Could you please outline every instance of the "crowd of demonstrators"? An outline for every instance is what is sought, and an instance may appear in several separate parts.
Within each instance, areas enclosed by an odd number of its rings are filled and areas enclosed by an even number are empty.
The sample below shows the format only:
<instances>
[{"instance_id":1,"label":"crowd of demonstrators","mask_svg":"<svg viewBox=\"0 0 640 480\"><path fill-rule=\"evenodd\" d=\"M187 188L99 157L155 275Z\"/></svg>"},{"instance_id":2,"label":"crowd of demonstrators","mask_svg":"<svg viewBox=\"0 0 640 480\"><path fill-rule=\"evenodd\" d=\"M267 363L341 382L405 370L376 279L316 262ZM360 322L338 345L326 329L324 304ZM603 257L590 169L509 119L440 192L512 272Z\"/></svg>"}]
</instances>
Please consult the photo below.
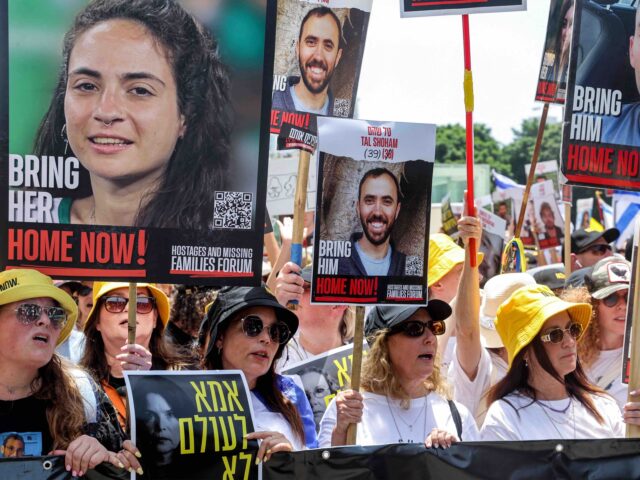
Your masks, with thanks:
<instances>
[{"instance_id":1,"label":"crowd of demonstrators","mask_svg":"<svg viewBox=\"0 0 640 480\"><path fill-rule=\"evenodd\" d=\"M65 455L65 468L75 476L81 476L90 469L103 462L108 462L118 467L134 469L143 474L136 457L137 449L127 440L115 419L115 413L107 398L86 373L72 365L55 353L55 348L67 338L74 327L78 313L76 303L66 292L54 286L50 278L34 270L15 269L0 273L0 283L3 287L0 297L0 432L32 432L40 441L40 455L52 454ZM19 445L14 445L14 453L19 455ZM11 445L4 443L3 452Z\"/></svg>"},{"instance_id":2,"label":"crowd of demonstrators","mask_svg":"<svg viewBox=\"0 0 640 480\"><path fill-rule=\"evenodd\" d=\"M247 439L258 439L262 440L257 456L259 460L267 461L272 453L318 447L312 410L305 394L290 378L279 375L275 372L276 363L283 353L285 345L298 329L298 318L293 312L279 304L276 298L264 287L224 287L219 292L202 324L199 336L200 362L203 369L212 370L236 369L243 372L250 390L253 407L255 432L248 435Z\"/></svg>"},{"instance_id":3,"label":"crowd of demonstrators","mask_svg":"<svg viewBox=\"0 0 640 480\"><path fill-rule=\"evenodd\" d=\"M370 350L363 364L361 385L362 393L351 390L340 392L330 403L320 425L319 441L321 446L345 446L349 424L354 423L358 424L356 445L368 445L395 443L425 443L427 447L448 447L454 442L462 440L478 440L478 431L472 416L465 407L450 400L444 375L439 366L437 335L443 334L446 329L445 319L451 315L451 307L441 300L431 300L426 307L380 306L374 307L367 317L365 332L370 343Z\"/></svg>"},{"instance_id":4,"label":"crowd of demonstrators","mask_svg":"<svg viewBox=\"0 0 640 480\"><path fill-rule=\"evenodd\" d=\"M354 308L343 305L310 305L311 298L310 291L312 266L308 265L302 269L292 262L288 262L283 267L276 279L275 286L275 296L282 305L287 306L292 300L297 302L295 312L299 321L299 329L287 344L281 358L278 363L277 368L281 370L295 363L312 357L342 346L351 342L354 336L355 318Z\"/></svg>"},{"instance_id":5,"label":"crowd of demonstrators","mask_svg":"<svg viewBox=\"0 0 640 480\"><path fill-rule=\"evenodd\" d=\"M189 365L189 360L168 341L163 332L169 317L169 301L165 293L153 284L137 283L136 314L136 337L134 343L128 343L128 313L130 308L129 283L107 282L95 282L93 290L93 306L84 325L85 340L83 353L79 364L89 372L102 387L117 410L120 424L126 428L126 394L124 376L124 370L159 370L180 369Z\"/></svg>"},{"instance_id":6,"label":"crowd of demonstrators","mask_svg":"<svg viewBox=\"0 0 640 480\"><path fill-rule=\"evenodd\" d=\"M621 375L623 362L623 347L628 294L631 275L631 265L627 260L617 257L606 257L594 265L592 273L585 277L586 287L579 287L568 289L561 296L567 301L589 303L593 308L593 319L586 331L583 339L578 346L579 356L589 379L598 386L614 397L621 409L627 401L628 388L622 381Z\"/></svg>"}]
</instances>

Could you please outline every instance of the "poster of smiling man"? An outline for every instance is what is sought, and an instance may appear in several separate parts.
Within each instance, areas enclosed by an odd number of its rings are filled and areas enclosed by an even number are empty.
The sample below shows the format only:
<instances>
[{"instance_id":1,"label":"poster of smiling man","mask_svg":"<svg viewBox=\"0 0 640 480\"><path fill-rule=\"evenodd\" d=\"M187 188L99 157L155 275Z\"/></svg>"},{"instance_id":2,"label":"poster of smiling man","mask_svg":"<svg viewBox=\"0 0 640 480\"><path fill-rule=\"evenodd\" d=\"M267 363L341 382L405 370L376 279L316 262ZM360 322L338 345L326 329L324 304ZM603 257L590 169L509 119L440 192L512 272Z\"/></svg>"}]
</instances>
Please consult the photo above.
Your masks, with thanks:
<instances>
[{"instance_id":1,"label":"poster of smiling man","mask_svg":"<svg viewBox=\"0 0 640 480\"><path fill-rule=\"evenodd\" d=\"M268 126L273 60L273 38L264 40L275 24L275 0L258 3L251 0L212 2L206 5L170 0L109 0L54 2L35 0L8 0L9 51L3 59L10 83L1 94L8 100L8 151L0 173L1 268L29 266L59 278L105 278L197 284L202 283L246 284L259 282L268 155ZM246 25L240 45L230 23Z\"/></svg>"},{"instance_id":2,"label":"poster of smiling man","mask_svg":"<svg viewBox=\"0 0 640 480\"><path fill-rule=\"evenodd\" d=\"M433 164L435 153L435 125L339 119L319 117L319 151L318 180L315 231L319 233L314 248L312 303L376 304L426 304L426 268L430 211Z\"/></svg>"},{"instance_id":3,"label":"poster of smiling man","mask_svg":"<svg viewBox=\"0 0 640 480\"><path fill-rule=\"evenodd\" d=\"M372 0L278 0L271 122L271 133L278 134L296 144L304 143L304 132L316 134L314 115L345 117L353 116Z\"/></svg>"}]
</instances>

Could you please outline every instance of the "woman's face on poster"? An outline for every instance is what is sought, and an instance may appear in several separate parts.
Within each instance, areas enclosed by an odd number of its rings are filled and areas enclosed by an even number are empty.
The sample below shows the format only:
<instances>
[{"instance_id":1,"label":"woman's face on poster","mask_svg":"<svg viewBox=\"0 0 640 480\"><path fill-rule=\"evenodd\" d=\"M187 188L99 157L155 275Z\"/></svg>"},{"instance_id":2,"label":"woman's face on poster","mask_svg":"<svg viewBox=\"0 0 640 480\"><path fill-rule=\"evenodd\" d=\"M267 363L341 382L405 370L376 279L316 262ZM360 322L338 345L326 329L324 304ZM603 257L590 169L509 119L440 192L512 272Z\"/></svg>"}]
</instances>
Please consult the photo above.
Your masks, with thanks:
<instances>
[{"instance_id":1,"label":"woman's face on poster","mask_svg":"<svg viewBox=\"0 0 640 480\"><path fill-rule=\"evenodd\" d=\"M179 421L173 409L164 397L157 393L150 392L146 394L144 408L142 414L144 425L150 438L152 444L157 452L161 454L166 454L171 452L178 447L180 439Z\"/></svg>"},{"instance_id":2,"label":"woman's face on poster","mask_svg":"<svg viewBox=\"0 0 640 480\"><path fill-rule=\"evenodd\" d=\"M562 29L561 33L562 37L562 50L563 52L567 51L570 45L570 41L572 29L573 21L574 6L572 5L567 11L562 21Z\"/></svg>"},{"instance_id":3,"label":"woman's face on poster","mask_svg":"<svg viewBox=\"0 0 640 480\"><path fill-rule=\"evenodd\" d=\"M176 84L166 51L144 26L129 20L116 19L99 23L80 35L75 42L69 58L67 86L64 105L67 135L71 148L82 164L92 174L92 182L101 181L125 184L145 178L159 178L163 175L179 138L185 133L185 121L179 110Z\"/></svg>"}]
</instances>

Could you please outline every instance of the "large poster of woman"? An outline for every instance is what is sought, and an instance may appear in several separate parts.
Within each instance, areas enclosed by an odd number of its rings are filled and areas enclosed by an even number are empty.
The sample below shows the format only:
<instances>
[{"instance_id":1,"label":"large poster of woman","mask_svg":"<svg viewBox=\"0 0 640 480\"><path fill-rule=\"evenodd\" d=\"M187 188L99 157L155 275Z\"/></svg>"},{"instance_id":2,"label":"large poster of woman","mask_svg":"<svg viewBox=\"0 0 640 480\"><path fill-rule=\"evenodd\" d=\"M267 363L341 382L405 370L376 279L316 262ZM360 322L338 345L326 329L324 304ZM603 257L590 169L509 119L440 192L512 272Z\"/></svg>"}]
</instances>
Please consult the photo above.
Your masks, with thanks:
<instances>
[{"instance_id":1,"label":"large poster of woman","mask_svg":"<svg viewBox=\"0 0 640 480\"><path fill-rule=\"evenodd\" d=\"M272 40L264 37L275 17L275 2L262 0L220 1L207 4L169 0L75 0L64 3L29 0L9 0L8 34L9 44L9 156L0 176L6 204L1 204L5 266L35 266L51 275L69 278L96 277L135 278L166 282L257 283L261 253L268 150L268 126L273 61Z\"/></svg>"}]
</instances>

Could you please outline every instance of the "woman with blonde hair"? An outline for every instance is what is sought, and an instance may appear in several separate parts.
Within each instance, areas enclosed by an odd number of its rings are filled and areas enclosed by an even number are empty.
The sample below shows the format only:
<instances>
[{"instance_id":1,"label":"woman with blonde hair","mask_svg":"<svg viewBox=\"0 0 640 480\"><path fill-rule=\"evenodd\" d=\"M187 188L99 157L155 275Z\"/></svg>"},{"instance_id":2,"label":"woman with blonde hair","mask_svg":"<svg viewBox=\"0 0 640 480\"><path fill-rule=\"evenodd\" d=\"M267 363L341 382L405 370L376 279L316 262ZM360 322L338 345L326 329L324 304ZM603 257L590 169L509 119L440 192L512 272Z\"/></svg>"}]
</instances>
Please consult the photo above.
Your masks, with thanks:
<instances>
[{"instance_id":1,"label":"woman with blonde hair","mask_svg":"<svg viewBox=\"0 0 640 480\"><path fill-rule=\"evenodd\" d=\"M621 410L627 402L628 386L622 382L622 374L623 348L627 303L631 273L631 264L623 258L612 256L601 260L593 266L593 271L585 277L585 287L578 287L565 291L562 296L564 300L591 304L593 311L592 321L578 345L578 355L590 381L613 396Z\"/></svg>"},{"instance_id":2,"label":"woman with blonde hair","mask_svg":"<svg viewBox=\"0 0 640 480\"><path fill-rule=\"evenodd\" d=\"M344 445L349 424L358 423L356 444L365 445L396 443L425 443L427 447L446 447L459 440L477 440L478 434L474 419L465 407L450 400L445 381L439 367L436 336L445 333L445 319L451 315L451 306L440 300L431 300L425 307L381 306L375 307L368 315L365 330L371 346L363 366L361 387L363 394L350 390L339 393L329 405L320 425L319 442L321 447Z\"/></svg>"},{"instance_id":3,"label":"woman with blonde hair","mask_svg":"<svg viewBox=\"0 0 640 480\"><path fill-rule=\"evenodd\" d=\"M124 441L123 431L111 421L115 416L113 408L104 395L87 374L68 363L55 353L55 348L69 336L77 317L77 306L68 294L54 286L51 278L35 270L16 269L0 272L0 388L0 434L29 432L31 439L29 455L65 455L66 468L74 477L82 475L102 462L107 462L143 473L136 458L139 453L130 441Z\"/></svg>"}]
</instances>

